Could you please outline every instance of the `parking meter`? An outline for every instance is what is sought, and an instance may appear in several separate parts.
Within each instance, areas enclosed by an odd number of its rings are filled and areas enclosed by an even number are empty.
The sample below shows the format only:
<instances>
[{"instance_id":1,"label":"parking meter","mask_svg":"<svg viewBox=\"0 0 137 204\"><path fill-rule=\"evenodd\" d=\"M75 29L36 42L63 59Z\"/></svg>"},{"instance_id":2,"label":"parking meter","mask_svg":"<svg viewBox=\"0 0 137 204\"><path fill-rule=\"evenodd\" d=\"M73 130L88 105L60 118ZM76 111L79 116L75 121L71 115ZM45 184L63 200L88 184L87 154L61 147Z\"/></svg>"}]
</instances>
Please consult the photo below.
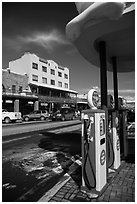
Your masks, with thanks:
<instances>
[{"instance_id":1,"label":"parking meter","mask_svg":"<svg viewBox=\"0 0 137 204\"><path fill-rule=\"evenodd\" d=\"M82 111L81 117L82 123L82 187L87 189L90 190L94 189L97 191L101 191L104 186L105 186L106 182L106 130L106 125L105 112L106 111L97 109L97 105L99 97L98 96L97 92L93 89L88 92L88 93L87 97L89 105L91 109L86 110Z\"/></svg>"}]
</instances>

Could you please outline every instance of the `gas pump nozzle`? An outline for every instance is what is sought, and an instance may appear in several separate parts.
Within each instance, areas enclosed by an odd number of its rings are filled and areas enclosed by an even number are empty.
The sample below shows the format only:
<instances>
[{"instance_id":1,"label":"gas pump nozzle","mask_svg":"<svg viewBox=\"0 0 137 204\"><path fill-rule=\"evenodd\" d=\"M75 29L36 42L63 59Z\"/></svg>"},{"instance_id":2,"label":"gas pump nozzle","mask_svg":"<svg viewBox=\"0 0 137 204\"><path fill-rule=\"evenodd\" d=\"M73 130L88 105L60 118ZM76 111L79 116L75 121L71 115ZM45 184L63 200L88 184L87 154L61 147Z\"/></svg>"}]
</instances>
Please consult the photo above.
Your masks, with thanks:
<instances>
[{"instance_id":1,"label":"gas pump nozzle","mask_svg":"<svg viewBox=\"0 0 137 204\"><path fill-rule=\"evenodd\" d=\"M92 123L89 118L88 115L85 115L84 120L84 129L85 127L84 132L84 136L85 136L84 140L88 143L93 142L93 135L91 133L92 127Z\"/></svg>"}]
</instances>

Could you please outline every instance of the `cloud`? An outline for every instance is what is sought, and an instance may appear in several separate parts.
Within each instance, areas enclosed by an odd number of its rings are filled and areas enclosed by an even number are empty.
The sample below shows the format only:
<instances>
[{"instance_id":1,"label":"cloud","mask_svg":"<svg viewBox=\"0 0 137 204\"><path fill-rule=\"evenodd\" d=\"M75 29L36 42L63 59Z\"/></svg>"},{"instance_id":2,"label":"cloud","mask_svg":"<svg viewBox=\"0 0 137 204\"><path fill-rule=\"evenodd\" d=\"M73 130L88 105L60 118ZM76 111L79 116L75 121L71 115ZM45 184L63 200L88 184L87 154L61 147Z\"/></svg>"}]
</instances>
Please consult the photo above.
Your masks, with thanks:
<instances>
[{"instance_id":1,"label":"cloud","mask_svg":"<svg viewBox=\"0 0 137 204\"><path fill-rule=\"evenodd\" d=\"M120 94L127 95L127 94L131 95L135 94L135 89L120 89L118 90L118 94L122 95ZM100 87L96 86L94 86L90 88L81 89L81 93L87 93L90 89L94 89L98 91L100 94ZM112 89L108 89L108 94L113 94L114 92L114 90Z\"/></svg>"},{"instance_id":2,"label":"cloud","mask_svg":"<svg viewBox=\"0 0 137 204\"><path fill-rule=\"evenodd\" d=\"M23 43L33 43L43 47L46 49L48 49L52 51L53 50L57 47L60 46L65 45L69 45L70 43L65 37L65 35L64 35L60 32L58 30L54 29L54 30L43 32L38 32L34 33L29 36L23 37L24 36L19 36L18 39Z\"/></svg>"},{"instance_id":3,"label":"cloud","mask_svg":"<svg viewBox=\"0 0 137 204\"><path fill-rule=\"evenodd\" d=\"M118 89L118 93L121 93L128 94L126 93L135 94L135 89L120 89L119 91ZM108 90L108 92L113 93L114 91L115 90L110 90L112 89Z\"/></svg>"},{"instance_id":4,"label":"cloud","mask_svg":"<svg viewBox=\"0 0 137 204\"><path fill-rule=\"evenodd\" d=\"M118 92L118 97L120 97L124 98L128 101L135 101L135 89L119 89ZM114 90L110 90L112 89L108 90L108 94L112 94L113 96Z\"/></svg>"},{"instance_id":5,"label":"cloud","mask_svg":"<svg viewBox=\"0 0 137 204\"><path fill-rule=\"evenodd\" d=\"M59 47L64 46L68 46L70 50L71 48L72 50L73 46L72 44L65 36L65 35L58 30L56 29L52 29L54 30L39 32L34 32L29 34L25 36L20 35L13 38L7 37L3 37L3 46L8 48L13 49L17 51L24 48L24 47L28 47L28 49L30 45L31 47L31 44L38 46L40 46L49 52L52 52Z\"/></svg>"},{"instance_id":6,"label":"cloud","mask_svg":"<svg viewBox=\"0 0 137 204\"><path fill-rule=\"evenodd\" d=\"M117 97L121 97L124 98L128 101L135 101L135 90L133 89L122 89L118 90L118 92L119 96ZM82 89L79 91L79 95L82 96L83 94L87 94L90 89L91 88L84 88L86 89ZM96 86L91 87L96 90L97 90L97 91L99 94L100 96L100 87ZM112 96L114 91L111 89L109 89L108 92L108 94L112 94Z\"/></svg>"},{"instance_id":7,"label":"cloud","mask_svg":"<svg viewBox=\"0 0 137 204\"><path fill-rule=\"evenodd\" d=\"M135 101L135 97L127 96L125 97L124 98L128 101L126 102L130 101L134 101L133 102Z\"/></svg>"}]
</instances>

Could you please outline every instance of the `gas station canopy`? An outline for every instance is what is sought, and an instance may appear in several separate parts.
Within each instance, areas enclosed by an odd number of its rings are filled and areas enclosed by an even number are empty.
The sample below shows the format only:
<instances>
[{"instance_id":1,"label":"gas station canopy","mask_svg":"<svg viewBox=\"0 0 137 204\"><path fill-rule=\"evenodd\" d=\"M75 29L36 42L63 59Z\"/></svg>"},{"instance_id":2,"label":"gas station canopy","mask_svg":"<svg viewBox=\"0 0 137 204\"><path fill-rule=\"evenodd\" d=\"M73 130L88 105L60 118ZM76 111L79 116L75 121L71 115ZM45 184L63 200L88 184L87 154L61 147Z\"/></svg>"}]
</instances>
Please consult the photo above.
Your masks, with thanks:
<instances>
[{"instance_id":1,"label":"gas station canopy","mask_svg":"<svg viewBox=\"0 0 137 204\"><path fill-rule=\"evenodd\" d=\"M81 26L80 33L79 36L74 39L73 42L82 56L86 59L92 64L98 67L100 67L99 51L99 42L104 41L105 41L106 45L107 64L107 68L108 72L113 70L111 60L112 56L117 58L117 71L120 72L130 72L135 70L135 4L132 4L130 7L126 8L119 19L115 20L107 19L102 20L104 21L97 21L94 23L88 19L84 19L85 21L86 22L82 25L82 27L78 17L82 17L83 13L79 14L74 20L76 23ZM69 31L67 32L73 32L73 30L71 30L71 25L73 25L73 19L69 24Z\"/></svg>"}]
</instances>

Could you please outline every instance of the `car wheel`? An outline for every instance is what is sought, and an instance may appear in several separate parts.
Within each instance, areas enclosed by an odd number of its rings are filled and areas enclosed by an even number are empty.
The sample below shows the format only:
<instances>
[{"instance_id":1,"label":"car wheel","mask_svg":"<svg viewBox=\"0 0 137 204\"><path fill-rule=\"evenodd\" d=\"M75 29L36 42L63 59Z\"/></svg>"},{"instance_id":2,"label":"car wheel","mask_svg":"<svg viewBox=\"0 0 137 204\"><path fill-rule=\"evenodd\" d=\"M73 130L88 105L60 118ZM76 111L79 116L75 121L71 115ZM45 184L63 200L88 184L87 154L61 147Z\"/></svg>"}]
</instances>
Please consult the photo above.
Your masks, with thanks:
<instances>
[{"instance_id":1,"label":"car wheel","mask_svg":"<svg viewBox=\"0 0 137 204\"><path fill-rule=\"evenodd\" d=\"M75 116L72 116L72 120L76 119L75 118Z\"/></svg>"},{"instance_id":2,"label":"car wheel","mask_svg":"<svg viewBox=\"0 0 137 204\"><path fill-rule=\"evenodd\" d=\"M65 117L63 115L61 119L63 121L65 121Z\"/></svg>"},{"instance_id":3,"label":"car wheel","mask_svg":"<svg viewBox=\"0 0 137 204\"><path fill-rule=\"evenodd\" d=\"M6 124L10 123L10 118L8 117L7 116L4 120L4 121Z\"/></svg>"},{"instance_id":4,"label":"car wheel","mask_svg":"<svg viewBox=\"0 0 137 204\"><path fill-rule=\"evenodd\" d=\"M24 121L28 122L29 121L29 117L25 117L24 120Z\"/></svg>"},{"instance_id":5,"label":"car wheel","mask_svg":"<svg viewBox=\"0 0 137 204\"><path fill-rule=\"evenodd\" d=\"M46 117L42 116L40 118L41 121L45 120L45 118Z\"/></svg>"}]
</instances>

